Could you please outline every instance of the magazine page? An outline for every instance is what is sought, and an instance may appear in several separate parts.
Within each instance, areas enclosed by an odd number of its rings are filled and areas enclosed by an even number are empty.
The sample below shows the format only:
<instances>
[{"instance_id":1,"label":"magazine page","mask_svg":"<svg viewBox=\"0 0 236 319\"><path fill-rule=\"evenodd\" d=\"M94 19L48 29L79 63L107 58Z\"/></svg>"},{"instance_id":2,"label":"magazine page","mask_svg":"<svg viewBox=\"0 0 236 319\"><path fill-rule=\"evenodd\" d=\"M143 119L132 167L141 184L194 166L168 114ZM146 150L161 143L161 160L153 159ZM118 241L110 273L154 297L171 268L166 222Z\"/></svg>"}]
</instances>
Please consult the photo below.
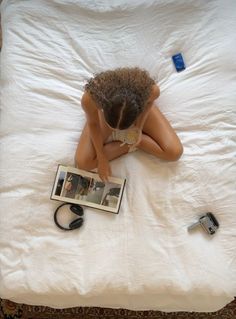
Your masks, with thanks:
<instances>
[{"instance_id":1,"label":"magazine page","mask_svg":"<svg viewBox=\"0 0 236 319\"><path fill-rule=\"evenodd\" d=\"M100 178L98 174L82 170L72 167L67 167L59 164L53 188L51 196L51 199L57 200L65 202L77 204L94 208L114 213L118 213L120 206L124 188L126 180L114 177L109 177L109 182L103 182Z\"/></svg>"}]
</instances>

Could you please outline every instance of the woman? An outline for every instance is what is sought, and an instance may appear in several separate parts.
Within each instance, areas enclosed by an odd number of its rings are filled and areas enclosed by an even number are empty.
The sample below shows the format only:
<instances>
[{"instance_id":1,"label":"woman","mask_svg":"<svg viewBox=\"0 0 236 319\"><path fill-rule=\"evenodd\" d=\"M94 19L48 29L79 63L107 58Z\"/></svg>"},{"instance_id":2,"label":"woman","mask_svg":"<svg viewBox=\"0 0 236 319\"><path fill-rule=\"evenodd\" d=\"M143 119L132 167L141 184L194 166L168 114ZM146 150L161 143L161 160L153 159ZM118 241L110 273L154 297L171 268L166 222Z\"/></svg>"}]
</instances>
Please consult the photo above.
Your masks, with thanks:
<instances>
[{"instance_id":1,"label":"woman","mask_svg":"<svg viewBox=\"0 0 236 319\"><path fill-rule=\"evenodd\" d=\"M147 71L137 68L119 68L97 74L94 78L91 78L85 86L85 91L82 97L81 103L86 115L87 121L82 133L76 152L75 158L76 166L81 169L88 170L98 168L98 173L102 180L106 181L111 174L109 162L110 161L136 149L140 149L161 159L172 161L178 160L182 154L183 148L179 139L167 120L153 102L161 95L159 88L150 76Z\"/></svg>"}]
</instances>

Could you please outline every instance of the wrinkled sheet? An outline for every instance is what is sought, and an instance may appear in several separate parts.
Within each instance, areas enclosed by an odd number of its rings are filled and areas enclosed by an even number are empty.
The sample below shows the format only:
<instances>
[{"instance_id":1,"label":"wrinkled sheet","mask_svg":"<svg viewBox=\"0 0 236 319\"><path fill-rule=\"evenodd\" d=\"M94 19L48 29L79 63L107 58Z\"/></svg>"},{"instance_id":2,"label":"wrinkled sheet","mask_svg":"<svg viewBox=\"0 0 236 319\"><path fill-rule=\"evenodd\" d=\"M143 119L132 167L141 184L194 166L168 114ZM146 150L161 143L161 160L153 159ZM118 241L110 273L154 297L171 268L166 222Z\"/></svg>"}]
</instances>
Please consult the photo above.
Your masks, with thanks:
<instances>
[{"instance_id":1,"label":"wrinkled sheet","mask_svg":"<svg viewBox=\"0 0 236 319\"><path fill-rule=\"evenodd\" d=\"M63 308L75 306L95 306L144 310L149 309L167 311L215 311L229 303L236 294L235 227L235 179L236 35L236 1L143 1L30 0L4 0L1 6L3 37L1 57L1 166L0 247L0 296L14 301ZM59 203L49 200L58 163L73 166L75 149L86 119L79 102L87 79L97 72L122 66L139 66L147 69L159 84L162 93L156 103L175 129L184 146L184 156L177 162L164 162L140 151L122 157L111 163L113 175L128 178L119 216L85 208L85 225L79 231L63 232L54 226L53 213ZM188 234L187 227L205 212L213 212L220 222L220 229L212 238L200 229ZM178 74L172 64L171 55L182 52L187 68ZM61 220L66 223L72 218L65 210Z\"/></svg>"}]
</instances>

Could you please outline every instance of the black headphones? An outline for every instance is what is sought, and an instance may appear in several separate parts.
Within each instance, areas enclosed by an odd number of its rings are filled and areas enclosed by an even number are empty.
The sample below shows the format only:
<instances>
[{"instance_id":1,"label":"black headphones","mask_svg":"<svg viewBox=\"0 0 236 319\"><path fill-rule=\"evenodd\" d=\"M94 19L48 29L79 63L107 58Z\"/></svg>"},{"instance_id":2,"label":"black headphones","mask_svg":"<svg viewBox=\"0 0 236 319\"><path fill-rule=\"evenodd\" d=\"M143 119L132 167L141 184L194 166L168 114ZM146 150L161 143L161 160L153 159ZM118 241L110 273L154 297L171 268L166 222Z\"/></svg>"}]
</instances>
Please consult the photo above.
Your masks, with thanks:
<instances>
[{"instance_id":1,"label":"black headphones","mask_svg":"<svg viewBox=\"0 0 236 319\"><path fill-rule=\"evenodd\" d=\"M57 226L58 227L63 230L69 231L72 230L76 229L81 227L84 221L84 220L82 217L84 214L83 208L79 205L67 203L64 203L61 205L55 210L54 215L54 221ZM58 222L57 217L58 211L59 211L61 207L65 206L66 205L70 205L70 210L75 214L81 217L74 220L69 224L68 228L61 226Z\"/></svg>"}]
</instances>

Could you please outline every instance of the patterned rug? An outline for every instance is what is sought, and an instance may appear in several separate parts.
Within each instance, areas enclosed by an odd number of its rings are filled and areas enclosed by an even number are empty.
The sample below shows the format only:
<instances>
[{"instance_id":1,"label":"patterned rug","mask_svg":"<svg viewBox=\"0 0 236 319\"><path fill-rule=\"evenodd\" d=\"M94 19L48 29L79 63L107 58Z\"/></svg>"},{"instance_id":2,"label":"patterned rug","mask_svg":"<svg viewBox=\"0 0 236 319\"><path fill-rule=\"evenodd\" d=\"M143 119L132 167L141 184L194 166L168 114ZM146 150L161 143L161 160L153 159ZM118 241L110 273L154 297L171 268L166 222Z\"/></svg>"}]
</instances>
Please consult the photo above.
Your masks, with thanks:
<instances>
[{"instance_id":1,"label":"patterned rug","mask_svg":"<svg viewBox=\"0 0 236 319\"><path fill-rule=\"evenodd\" d=\"M124 309L96 308L98 307L80 307L64 309L57 309L41 306L31 306L23 304L17 304L7 300L0 299L0 318L5 319L48 319L52 318L59 319L100 319L98 318L107 319L136 319L140 318L151 319L236 319L236 299L219 311L211 313L181 312L166 313L157 311L132 311Z\"/></svg>"}]
</instances>

